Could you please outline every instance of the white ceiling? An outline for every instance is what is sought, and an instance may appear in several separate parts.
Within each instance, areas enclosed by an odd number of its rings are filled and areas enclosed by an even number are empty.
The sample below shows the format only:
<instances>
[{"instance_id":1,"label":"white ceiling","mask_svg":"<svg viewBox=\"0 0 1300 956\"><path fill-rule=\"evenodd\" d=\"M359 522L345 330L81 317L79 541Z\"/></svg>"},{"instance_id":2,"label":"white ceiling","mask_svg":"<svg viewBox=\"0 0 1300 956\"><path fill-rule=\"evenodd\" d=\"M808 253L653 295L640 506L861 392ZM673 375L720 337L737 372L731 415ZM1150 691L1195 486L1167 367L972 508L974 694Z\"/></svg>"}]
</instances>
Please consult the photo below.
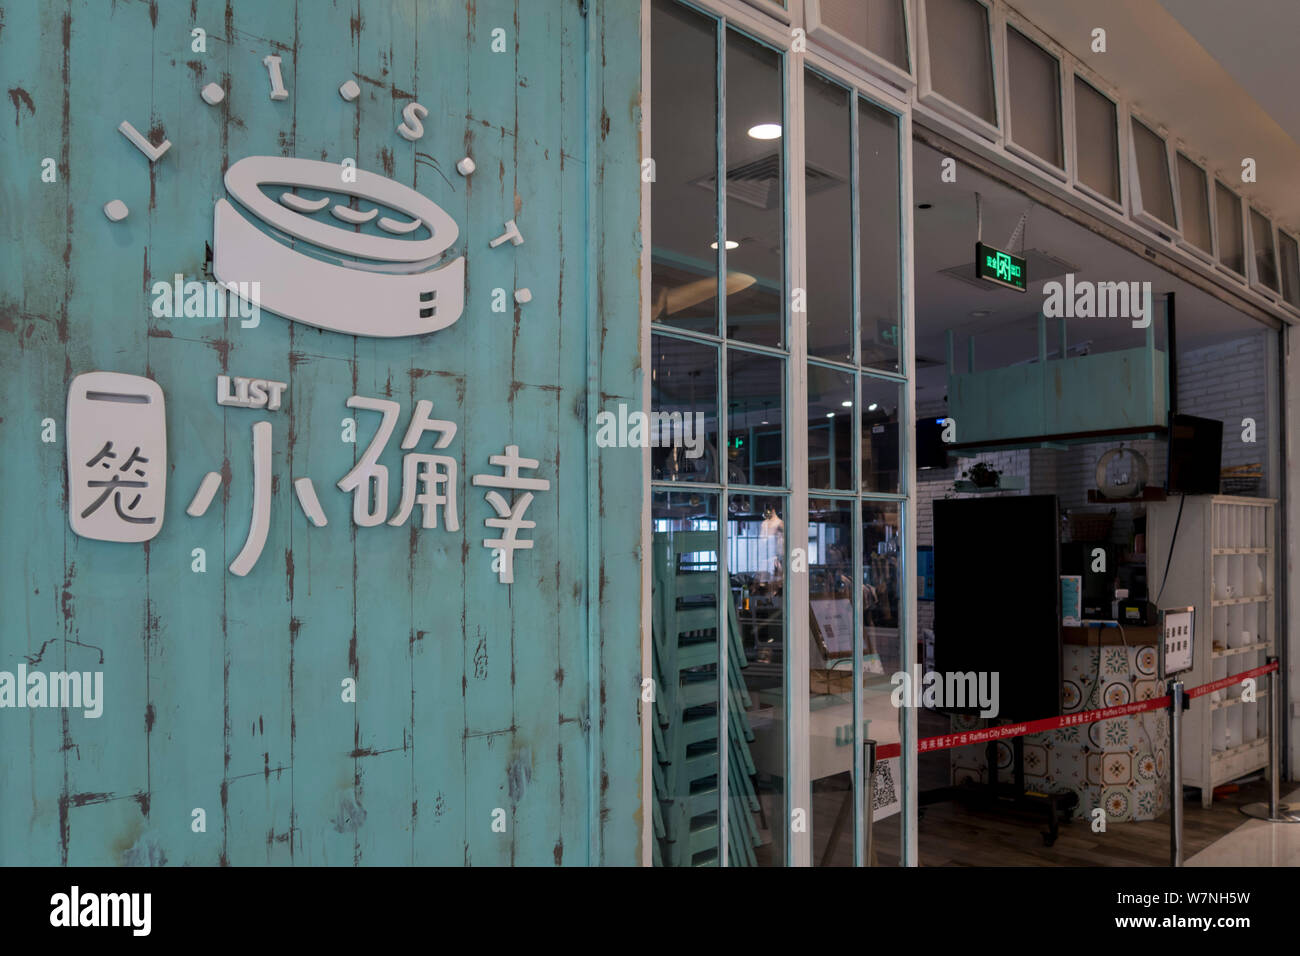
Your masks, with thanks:
<instances>
[{"instance_id":1,"label":"white ceiling","mask_svg":"<svg viewBox=\"0 0 1300 956\"><path fill-rule=\"evenodd\" d=\"M1300 4L1293 0L1244 0L1228 5L1219 0L1160 0L1161 4L1273 118L1296 143L1300 143L1300 101L1294 94L1300 83L1300 59L1297 55L1297 42L1300 37Z\"/></svg>"}]
</instances>

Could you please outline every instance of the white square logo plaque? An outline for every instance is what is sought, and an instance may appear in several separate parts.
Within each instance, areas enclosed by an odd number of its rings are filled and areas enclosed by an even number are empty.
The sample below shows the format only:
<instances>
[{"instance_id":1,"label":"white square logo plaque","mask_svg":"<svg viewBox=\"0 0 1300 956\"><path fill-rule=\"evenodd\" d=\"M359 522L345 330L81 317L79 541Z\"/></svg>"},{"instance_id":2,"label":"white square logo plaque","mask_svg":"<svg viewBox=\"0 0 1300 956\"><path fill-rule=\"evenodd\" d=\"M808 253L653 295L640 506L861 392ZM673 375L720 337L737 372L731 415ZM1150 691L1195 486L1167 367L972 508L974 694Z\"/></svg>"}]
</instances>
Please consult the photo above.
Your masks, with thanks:
<instances>
[{"instance_id":1,"label":"white square logo plaque","mask_svg":"<svg viewBox=\"0 0 1300 956\"><path fill-rule=\"evenodd\" d=\"M69 519L72 530L80 536L97 540L132 543L148 541L157 535L163 524L166 488L167 450L164 396L159 384L148 378L129 374L97 371L78 375L70 384L66 413L69 489Z\"/></svg>"}]
</instances>

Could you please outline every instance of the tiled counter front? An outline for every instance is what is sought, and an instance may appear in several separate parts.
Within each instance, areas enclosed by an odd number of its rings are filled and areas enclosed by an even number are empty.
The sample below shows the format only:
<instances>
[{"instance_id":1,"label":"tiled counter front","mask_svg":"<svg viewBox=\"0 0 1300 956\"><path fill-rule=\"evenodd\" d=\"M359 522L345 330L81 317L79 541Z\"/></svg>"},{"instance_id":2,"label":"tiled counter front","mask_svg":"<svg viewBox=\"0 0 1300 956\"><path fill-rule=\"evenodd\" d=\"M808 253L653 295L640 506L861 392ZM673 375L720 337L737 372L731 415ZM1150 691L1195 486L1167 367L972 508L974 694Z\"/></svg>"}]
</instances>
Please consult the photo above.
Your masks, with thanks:
<instances>
[{"instance_id":1,"label":"tiled counter front","mask_svg":"<svg viewBox=\"0 0 1300 956\"><path fill-rule=\"evenodd\" d=\"M1156 819L1168 806L1168 714L1164 709L1026 736L1024 747L1026 787L1041 790L1071 789L1079 795L1079 815L1087 818L1095 807L1104 806L1108 822L1142 821ZM1108 646L1099 648L1066 645L1064 649L1064 713L1069 713L1155 698L1162 694L1156 674L1157 654L1153 644L1130 646ZM986 782L985 747L970 746L951 750L952 783L960 785L965 781ZM1013 771L1012 744L1008 741L998 742L998 778L1010 783ZM979 718L954 717L953 730L969 730L984 724Z\"/></svg>"}]
</instances>

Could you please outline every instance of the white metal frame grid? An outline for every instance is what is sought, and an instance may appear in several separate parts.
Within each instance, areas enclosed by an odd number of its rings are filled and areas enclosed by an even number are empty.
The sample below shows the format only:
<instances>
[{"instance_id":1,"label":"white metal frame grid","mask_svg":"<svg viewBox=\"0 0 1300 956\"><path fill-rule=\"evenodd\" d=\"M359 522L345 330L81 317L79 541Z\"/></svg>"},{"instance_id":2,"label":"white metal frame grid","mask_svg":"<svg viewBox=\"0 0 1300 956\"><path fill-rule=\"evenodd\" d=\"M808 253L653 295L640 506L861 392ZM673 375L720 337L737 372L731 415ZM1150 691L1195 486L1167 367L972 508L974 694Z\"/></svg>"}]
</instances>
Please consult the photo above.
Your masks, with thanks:
<instances>
[{"instance_id":1,"label":"white metal frame grid","mask_svg":"<svg viewBox=\"0 0 1300 956\"><path fill-rule=\"evenodd\" d=\"M821 7L823 0L805 0L804 10L807 34L823 51L838 55L849 62L858 61L872 73L902 90L912 90L916 85L916 72L915 15L912 0L896 0L902 8L905 24L905 40L907 47L908 69L903 69L880 55L836 31L823 16Z\"/></svg>"},{"instance_id":2,"label":"white metal frame grid","mask_svg":"<svg viewBox=\"0 0 1300 956\"><path fill-rule=\"evenodd\" d=\"M917 85L916 94L918 103L928 107L948 120L999 146L1004 144L1003 127L1005 119L1003 73L999 65L1003 60L1004 38L1000 27L1001 13L992 0L966 0L966 2L977 3L985 8L990 44L990 67L993 90L994 119L991 123L983 117L977 116L936 90L932 81L932 56L928 39L928 4L932 0L917 0Z\"/></svg>"},{"instance_id":3,"label":"white metal frame grid","mask_svg":"<svg viewBox=\"0 0 1300 956\"><path fill-rule=\"evenodd\" d=\"M1007 100L1004 108L1005 148L1055 178L1068 183L1072 178L1074 164L1074 154L1067 131L1073 127L1073 78L1066 62L1067 52L1035 26L1011 10L1003 10L999 30L1003 39L1004 56L1000 65L1004 75L1002 88L1006 91ZM1011 80L1010 44L1009 33L1014 30L1055 60L1058 87L1059 135L1062 163L1059 167L1015 141L1013 100L1014 92Z\"/></svg>"},{"instance_id":4,"label":"white metal frame grid","mask_svg":"<svg viewBox=\"0 0 1300 956\"><path fill-rule=\"evenodd\" d=\"M852 137L856 148L857 96L862 96L899 117L900 223L900 374L850 367L859 381L864 375L893 381L905 387L900 414L900 473L910 473L914 392L908 334L912 326L911 267L911 128L908 102L877 77L851 69L814 50L791 51L793 32L737 0L674 0L715 20L718 42L717 76L719 100L717 182L725 183L726 37L731 29L776 50L783 56L783 157L787 179L785 226L786 287L784 349L773 349L725 338L726 219L725 190L718 190L718 227L719 327L713 335L653 324L649 315L650 242L642 244L643 348L648 356L652 334L711 344L719 354L718 406L720 419L726 415L727 356L735 351L780 356L785 364L784 434L786 479L783 488L730 485L724 471L715 483L678 483L651 481L648 450L644 457L647 483L643 544L647 558L652 552L650 505L654 493L694 490L719 496L719 689L725 695L728 634L724 600L727 593L725 522L728 496L733 493L785 498L786 569L791 548L808 544L807 407L806 323L792 320L790 292L806 288L803 73L806 65L854 92ZM786 740L785 820L786 864L811 865L811 827L791 831L791 810L802 809L806 820L812 815L808 754L809 657L808 574L787 572L784 607ZM903 479L902 494L893 495L844 494L840 497L854 501L855 563L860 566L862 501L880 500L898 504L904 551L900 569L901 649L905 668L915 667L915 588L912 582L914 507L910 494L911 481ZM916 863L915 753L915 714L904 708L900 722L904 827L901 851L904 865ZM643 822L642 863L652 860L652 730L643 710ZM720 863L728 865L727 706L719 707ZM649 156L650 88L649 63L649 0L643 0L643 150ZM650 572L643 570L643 666L651 673ZM862 804L855 800L855 860L862 861ZM863 767L860 748L854 747L855 792L860 794ZM650 220L650 184L642 183L643 220ZM861 621L855 628L855 669L861 668ZM860 687L855 687L855 719L860 728ZM643 394L646 409L650 408L650 381L646 375ZM855 357L860 345L855 314ZM728 433L723 421L719 422L719 438ZM860 262L854 257L855 284Z\"/></svg>"},{"instance_id":5,"label":"white metal frame grid","mask_svg":"<svg viewBox=\"0 0 1300 956\"><path fill-rule=\"evenodd\" d=\"M1248 251L1246 264L1250 288L1274 301L1281 301L1281 267L1278 251L1277 224L1263 206L1254 202L1246 202L1246 224L1245 245ZM1267 225L1273 254L1275 272L1278 283L1277 288L1266 285L1259 276L1253 224L1251 220L1251 212L1261 217Z\"/></svg>"},{"instance_id":6,"label":"white metal frame grid","mask_svg":"<svg viewBox=\"0 0 1300 956\"><path fill-rule=\"evenodd\" d=\"M1130 169L1129 185L1130 189L1131 219L1160 236L1169 237L1174 244L1179 245L1183 242L1181 199L1172 139L1167 129L1131 105L1128 112L1129 146L1128 162ZM1145 208L1137 150L1136 124L1141 124L1161 141L1165 158L1165 168L1169 178L1174 223L1167 223Z\"/></svg>"},{"instance_id":7,"label":"white metal frame grid","mask_svg":"<svg viewBox=\"0 0 1300 956\"><path fill-rule=\"evenodd\" d=\"M1012 94L1007 80L1006 29L1009 24L1055 56L1061 63L1061 91L1068 192L1059 196L1094 214L1102 221L1173 253L1173 258L1239 297L1249 306L1287 322L1295 321L1300 309L1287 305L1273 289L1254 283L1215 262L1211 262L1182 238L1176 150L1205 168L1208 179L1218 178L1245 206L1252 202L1222 170L1213 170L1194 146L1179 139L1174 131L1143 112L1104 78L1072 55L1003 0L977 0L990 10L991 40L998 122L995 127L942 98L930 85L930 65L932 57L926 25L926 0L916 0L914 63L918 64L913 115L917 120L988 156L1009 170L1039 180L1047 187L1063 178L1049 164L1017 146L1012 137L1008 97ZM1077 132L1075 127L1073 76L1077 76L1115 103L1118 126L1120 201L1116 203L1077 180ZM1131 127L1135 117L1164 140L1177 223L1168 226L1142 210ZM1298 232L1274 221L1275 230ZM1249 228L1248 215L1243 207L1243 231ZM1212 232L1217 246L1217 224Z\"/></svg>"}]
</instances>

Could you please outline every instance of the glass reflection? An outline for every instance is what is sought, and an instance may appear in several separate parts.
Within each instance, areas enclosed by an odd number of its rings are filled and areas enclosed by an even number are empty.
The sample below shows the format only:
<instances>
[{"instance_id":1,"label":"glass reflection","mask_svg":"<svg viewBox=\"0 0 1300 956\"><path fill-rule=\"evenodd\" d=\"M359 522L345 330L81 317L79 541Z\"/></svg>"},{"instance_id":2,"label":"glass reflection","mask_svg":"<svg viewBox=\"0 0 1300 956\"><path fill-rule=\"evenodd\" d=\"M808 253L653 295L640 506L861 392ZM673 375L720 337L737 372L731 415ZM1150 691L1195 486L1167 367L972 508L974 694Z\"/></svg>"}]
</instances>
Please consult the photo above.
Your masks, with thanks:
<instances>
[{"instance_id":1,"label":"glass reflection","mask_svg":"<svg viewBox=\"0 0 1300 956\"><path fill-rule=\"evenodd\" d=\"M863 659L862 682L862 717L870 738L880 746L899 743L902 711L892 703L892 675L903 668L903 633L900 600L902 542L899 504L862 501L862 587L861 598ZM898 757L879 762L873 780L873 851L869 865L897 866L901 859L901 775Z\"/></svg>"},{"instance_id":2,"label":"glass reflection","mask_svg":"<svg viewBox=\"0 0 1300 956\"><path fill-rule=\"evenodd\" d=\"M1077 75L1074 80L1078 177L1080 182L1116 202L1120 202L1118 134L1115 103Z\"/></svg>"},{"instance_id":3,"label":"glass reflection","mask_svg":"<svg viewBox=\"0 0 1300 956\"><path fill-rule=\"evenodd\" d=\"M997 115L989 25L989 8L976 0L927 0L926 11L929 40L931 81L935 91L966 111L990 124L997 124Z\"/></svg>"},{"instance_id":4,"label":"glass reflection","mask_svg":"<svg viewBox=\"0 0 1300 956\"><path fill-rule=\"evenodd\" d=\"M858 171L860 260L861 365L894 372L900 371L901 281L901 251L900 171L898 118L863 99L858 100Z\"/></svg>"},{"instance_id":5,"label":"glass reflection","mask_svg":"<svg viewBox=\"0 0 1300 956\"><path fill-rule=\"evenodd\" d=\"M864 492L897 494L902 492L900 462L901 436L899 426L903 387L893 381L872 378L864 375L861 379L860 413L862 450L862 484Z\"/></svg>"},{"instance_id":6,"label":"glass reflection","mask_svg":"<svg viewBox=\"0 0 1300 956\"><path fill-rule=\"evenodd\" d=\"M1015 143L1058 168L1064 169L1063 153L1059 62L1054 56L1014 28L1008 25L1006 33L1012 131Z\"/></svg>"},{"instance_id":7,"label":"glass reflection","mask_svg":"<svg viewBox=\"0 0 1300 956\"><path fill-rule=\"evenodd\" d=\"M729 483L769 486L784 486L784 359L731 348L728 352L728 414L727 479Z\"/></svg>"},{"instance_id":8,"label":"glass reflection","mask_svg":"<svg viewBox=\"0 0 1300 956\"><path fill-rule=\"evenodd\" d=\"M727 511L727 555L736 639L729 657L730 718L734 724L729 815L731 860L745 852L748 865L784 865L787 810L785 806L786 724L786 697L784 677L785 619L785 498L770 496L733 496ZM740 747L738 741L750 741L749 747Z\"/></svg>"},{"instance_id":9,"label":"glass reflection","mask_svg":"<svg viewBox=\"0 0 1300 956\"><path fill-rule=\"evenodd\" d=\"M715 865L720 861L719 788L718 592L719 588L717 496L705 493L671 492L653 495L653 656L656 693L654 703L654 865L659 866Z\"/></svg>"},{"instance_id":10,"label":"glass reflection","mask_svg":"<svg viewBox=\"0 0 1300 956\"><path fill-rule=\"evenodd\" d=\"M807 354L841 361L853 361L852 213L850 183L851 159L850 92L811 71L805 71L805 172L807 256Z\"/></svg>"},{"instance_id":11,"label":"glass reflection","mask_svg":"<svg viewBox=\"0 0 1300 956\"><path fill-rule=\"evenodd\" d=\"M1268 219L1251 207L1249 215L1255 263L1255 275L1256 281L1274 290L1278 288L1275 250L1273 245L1272 224Z\"/></svg>"},{"instance_id":12,"label":"glass reflection","mask_svg":"<svg viewBox=\"0 0 1300 956\"><path fill-rule=\"evenodd\" d=\"M853 758L864 736L854 734L853 683L855 617L861 604L861 593L854 585L853 502L844 500L810 499L808 556L810 585L809 757L812 792L811 836L814 865L852 866L854 859L854 804Z\"/></svg>"},{"instance_id":13,"label":"glass reflection","mask_svg":"<svg viewBox=\"0 0 1300 956\"><path fill-rule=\"evenodd\" d=\"M781 55L733 31L728 31L726 54L726 200L727 242L737 244L727 251L728 287L726 313L727 337L761 345L782 346L785 295L783 230L785 189L784 126Z\"/></svg>"},{"instance_id":14,"label":"glass reflection","mask_svg":"<svg viewBox=\"0 0 1300 956\"><path fill-rule=\"evenodd\" d=\"M1216 207L1216 223L1220 263L1238 274L1245 275L1244 247L1241 200L1221 183L1216 180L1215 185Z\"/></svg>"},{"instance_id":15,"label":"glass reflection","mask_svg":"<svg viewBox=\"0 0 1300 956\"><path fill-rule=\"evenodd\" d=\"M1142 210L1166 225L1173 226L1175 219L1174 203L1165 140L1139 120L1133 119L1131 128L1134 152L1136 157Z\"/></svg>"},{"instance_id":16,"label":"glass reflection","mask_svg":"<svg viewBox=\"0 0 1300 956\"><path fill-rule=\"evenodd\" d=\"M717 413L718 389L718 351L716 347L666 335L652 335L651 421L643 424L646 440L651 442L652 475L655 480L718 482ZM633 422L629 421L625 438L634 439ZM660 420L669 422L668 427L651 427Z\"/></svg>"},{"instance_id":17,"label":"glass reflection","mask_svg":"<svg viewBox=\"0 0 1300 956\"><path fill-rule=\"evenodd\" d=\"M855 403L854 374L810 363L808 367L808 468L810 488L853 490L853 408Z\"/></svg>"},{"instance_id":18,"label":"glass reflection","mask_svg":"<svg viewBox=\"0 0 1300 956\"><path fill-rule=\"evenodd\" d=\"M672 106L654 111L650 143L655 163L655 178L651 196L651 315L655 322L712 334L718 333L716 203L713 194L717 165L716 25L713 21L670 0L655 0L651 9L651 102Z\"/></svg>"}]
</instances>

